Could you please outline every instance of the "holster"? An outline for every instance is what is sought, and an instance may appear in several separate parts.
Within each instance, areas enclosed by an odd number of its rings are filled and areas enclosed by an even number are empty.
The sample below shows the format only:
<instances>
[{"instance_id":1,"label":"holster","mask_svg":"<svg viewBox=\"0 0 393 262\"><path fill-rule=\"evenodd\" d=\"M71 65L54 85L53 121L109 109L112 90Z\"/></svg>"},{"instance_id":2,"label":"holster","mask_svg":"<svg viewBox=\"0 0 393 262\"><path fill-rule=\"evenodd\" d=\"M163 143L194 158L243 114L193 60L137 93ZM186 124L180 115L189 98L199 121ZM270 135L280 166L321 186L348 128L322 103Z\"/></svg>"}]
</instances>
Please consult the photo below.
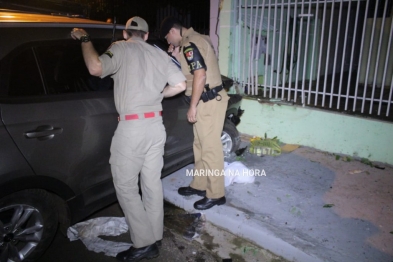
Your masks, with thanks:
<instances>
[{"instance_id":1,"label":"holster","mask_svg":"<svg viewBox=\"0 0 393 262\"><path fill-rule=\"evenodd\" d=\"M210 89L208 84L206 85L205 86L206 92L203 92L200 99L201 100L204 102L208 102L209 101L218 98L216 97L220 97L220 99L216 99L219 101L221 100L221 97L220 94L218 94L223 88L223 86L221 85ZM190 104L191 100L191 96L185 96L185 99L188 104Z\"/></svg>"}]
</instances>

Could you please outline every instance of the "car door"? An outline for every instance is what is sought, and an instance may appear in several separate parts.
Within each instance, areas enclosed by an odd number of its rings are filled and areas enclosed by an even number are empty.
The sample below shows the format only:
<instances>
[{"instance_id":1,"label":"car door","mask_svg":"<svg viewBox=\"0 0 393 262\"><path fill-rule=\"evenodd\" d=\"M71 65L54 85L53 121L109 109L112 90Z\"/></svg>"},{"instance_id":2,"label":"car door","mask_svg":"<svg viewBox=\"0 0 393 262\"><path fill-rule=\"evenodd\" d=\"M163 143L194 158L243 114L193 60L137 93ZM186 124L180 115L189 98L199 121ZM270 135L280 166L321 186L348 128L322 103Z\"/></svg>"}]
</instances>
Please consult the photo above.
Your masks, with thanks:
<instances>
[{"instance_id":1,"label":"car door","mask_svg":"<svg viewBox=\"0 0 393 262\"><path fill-rule=\"evenodd\" d=\"M180 94L174 97L164 99L162 103L163 105L163 120L167 134L167 138L165 146L163 176L165 176L186 165L194 161L193 156L193 126L187 121L187 113L189 106L183 98L184 94Z\"/></svg>"},{"instance_id":2,"label":"car door","mask_svg":"<svg viewBox=\"0 0 393 262\"><path fill-rule=\"evenodd\" d=\"M16 49L1 62L1 80L2 94L1 103L3 122L15 143L36 174L40 176L49 176L57 179L70 186L75 193L84 195L85 204L95 201L104 195L114 193L112 182L109 162L111 138L117 125L117 115L113 99L113 83L111 78L100 79L90 76L85 66L80 47L80 43L72 40L50 41L32 43ZM100 49L100 41L96 40L96 48ZM101 45L105 49L109 43Z\"/></svg>"}]
</instances>

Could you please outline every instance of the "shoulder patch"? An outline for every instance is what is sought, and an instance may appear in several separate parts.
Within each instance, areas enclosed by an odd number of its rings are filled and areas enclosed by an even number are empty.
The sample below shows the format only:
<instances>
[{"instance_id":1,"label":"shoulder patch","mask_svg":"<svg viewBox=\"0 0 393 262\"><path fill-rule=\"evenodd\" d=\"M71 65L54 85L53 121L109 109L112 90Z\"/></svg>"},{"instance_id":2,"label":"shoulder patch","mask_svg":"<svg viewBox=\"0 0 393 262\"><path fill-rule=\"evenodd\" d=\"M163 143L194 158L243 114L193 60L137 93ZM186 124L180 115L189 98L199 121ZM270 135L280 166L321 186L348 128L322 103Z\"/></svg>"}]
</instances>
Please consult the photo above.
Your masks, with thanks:
<instances>
[{"instance_id":1,"label":"shoulder patch","mask_svg":"<svg viewBox=\"0 0 393 262\"><path fill-rule=\"evenodd\" d=\"M202 55L196 45L192 42L190 42L190 45L183 48L183 54L188 65L190 73L191 72L192 73L196 70L203 68L204 68L206 71L207 67L204 60Z\"/></svg>"},{"instance_id":2,"label":"shoulder patch","mask_svg":"<svg viewBox=\"0 0 393 262\"><path fill-rule=\"evenodd\" d=\"M108 55L111 59L113 57L113 53L111 51L107 50L104 54Z\"/></svg>"},{"instance_id":3,"label":"shoulder patch","mask_svg":"<svg viewBox=\"0 0 393 262\"><path fill-rule=\"evenodd\" d=\"M189 48L185 50L185 55L188 61L191 61L193 58L193 49L191 48Z\"/></svg>"}]
</instances>

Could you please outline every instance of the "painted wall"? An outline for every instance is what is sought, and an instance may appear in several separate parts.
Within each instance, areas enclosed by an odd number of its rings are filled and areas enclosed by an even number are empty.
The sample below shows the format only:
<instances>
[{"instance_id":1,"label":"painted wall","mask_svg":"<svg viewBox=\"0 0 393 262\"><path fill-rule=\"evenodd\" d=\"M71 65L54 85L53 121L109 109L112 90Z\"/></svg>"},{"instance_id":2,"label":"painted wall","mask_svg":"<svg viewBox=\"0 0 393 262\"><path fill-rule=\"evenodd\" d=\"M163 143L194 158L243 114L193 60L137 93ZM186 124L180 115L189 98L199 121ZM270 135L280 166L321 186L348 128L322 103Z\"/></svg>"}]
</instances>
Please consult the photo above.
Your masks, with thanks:
<instances>
[{"instance_id":1,"label":"painted wall","mask_svg":"<svg viewBox=\"0 0 393 262\"><path fill-rule=\"evenodd\" d=\"M239 132L250 135L263 137L265 133L271 138L277 136L283 143L296 144L313 147L325 151L353 156L386 163L393 164L393 124L375 120L370 120L358 117L349 116L312 108L264 103L262 104L255 100L245 98L242 102L242 109L246 110L241 118L241 122L238 126Z\"/></svg>"},{"instance_id":2,"label":"painted wall","mask_svg":"<svg viewBox=\"0 0 393 262\"><path fill-rule=\"evenodd\" d=\"M219 27L219 46L218 50L219 54L219 64L220 70L222 75L229 76L229 54L230 46L231 24L231 14L232 0L220 0Z\"/></svg>"},{"instance_id":3,"label":"painted wall","mask_svg":"<svg viewBox=\"0 0 393 262\"><path fill-rule=\"evenodd\" d=\"M209 35L216 53L216 56L218 53L218 45L219 25L219 12L220 0L210 0L210 28Z\"/></svg>"}]
</instances>

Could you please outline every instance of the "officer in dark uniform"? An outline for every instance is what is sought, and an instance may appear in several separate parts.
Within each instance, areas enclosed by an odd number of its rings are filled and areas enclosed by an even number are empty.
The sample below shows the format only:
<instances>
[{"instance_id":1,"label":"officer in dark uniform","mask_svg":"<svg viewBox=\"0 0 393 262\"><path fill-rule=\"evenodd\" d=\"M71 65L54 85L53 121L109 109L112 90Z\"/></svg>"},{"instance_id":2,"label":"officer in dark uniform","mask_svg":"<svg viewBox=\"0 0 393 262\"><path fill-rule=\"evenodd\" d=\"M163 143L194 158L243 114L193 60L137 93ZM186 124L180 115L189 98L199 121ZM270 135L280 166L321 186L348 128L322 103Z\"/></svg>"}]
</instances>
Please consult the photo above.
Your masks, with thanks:
<instances>
[{"instance_id":1,"label":"officer in dark uniform","mask_svg":"<svg viewBox=\"0 0 393 262\"><path fill-rule=\"evenodd\" d=\"M173 17L166 17L161 24L161 36L165 38L170 45L169 50L180 62L183 74L186 76L187 82L186 95L189 99L190 105L187 115L188 121L194 124L193 128L194 136L194 142L193 146L195 163L193 180L189 186L179 188L178 193L185 196L194 195L204 196L204 198L194 203L194 208L201 210L208 209L216 205L221 205L226 203L223 171L224 167L224 159L222 147L221 136L229 97L223 87L217 59L210 39L207 35L202 35L194 31L193 28L185 28L179 20Z\"/></svg>"}]
</instances>

